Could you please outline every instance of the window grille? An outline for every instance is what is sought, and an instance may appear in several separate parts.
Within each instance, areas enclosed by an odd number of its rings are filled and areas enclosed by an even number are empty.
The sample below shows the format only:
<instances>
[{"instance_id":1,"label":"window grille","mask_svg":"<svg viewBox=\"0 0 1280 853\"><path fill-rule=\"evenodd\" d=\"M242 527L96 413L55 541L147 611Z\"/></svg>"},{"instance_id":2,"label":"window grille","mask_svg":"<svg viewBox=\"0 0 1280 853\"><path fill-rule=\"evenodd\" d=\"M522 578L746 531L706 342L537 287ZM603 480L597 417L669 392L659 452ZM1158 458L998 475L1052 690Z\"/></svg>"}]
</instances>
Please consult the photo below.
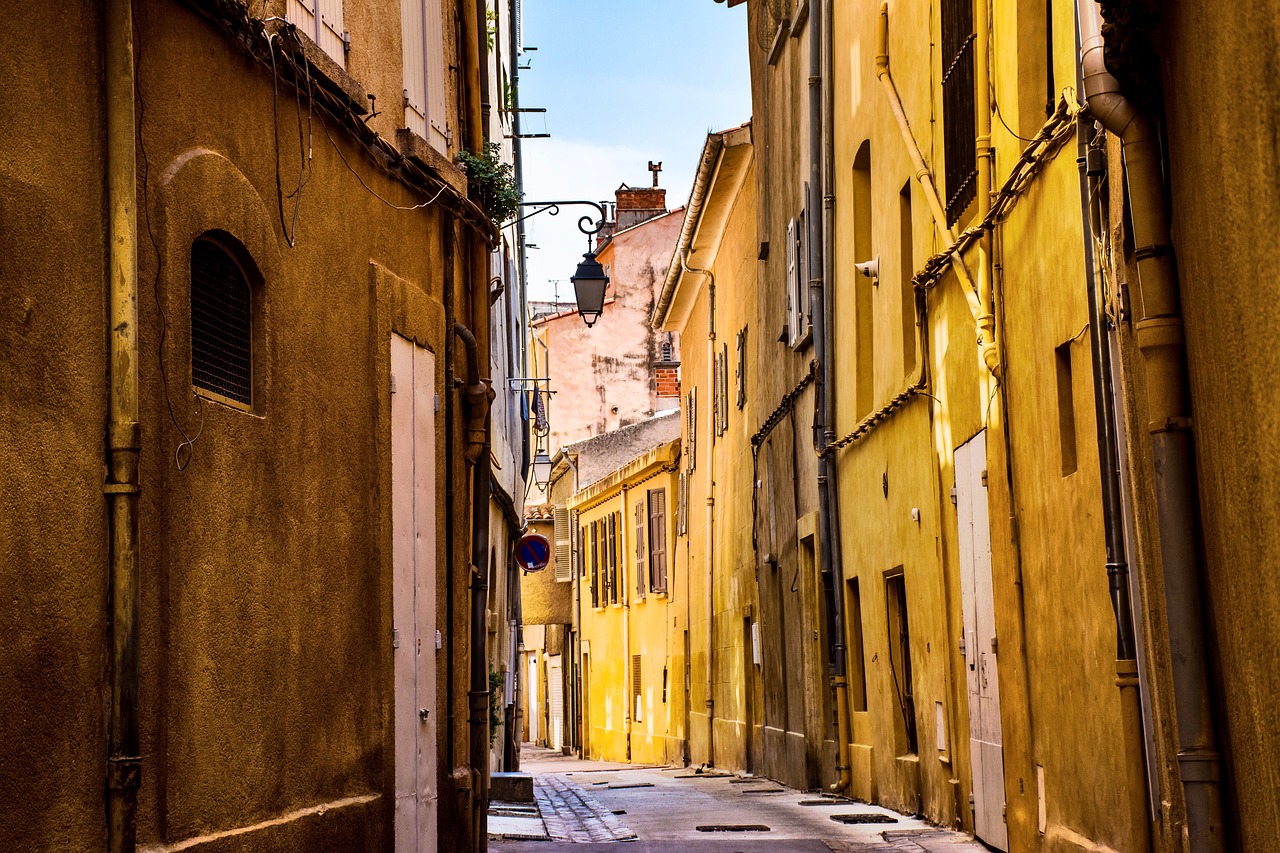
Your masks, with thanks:
<instances>
[{"instance_id":1,"label":"window grille","mask_svg":"<svg viewBox=\"0 0 1280 853\"><path fill-rule=\"evenodd\" d=\"M252 300L250 287L241 268L227 252L212 243L203 240L193 243L191 265L191 356L192 380L195 387L225 400L247 407L252 404Z\"/></svg>"},{"instance_id":2,"label":"window grille","mask_svg":"<svg viewBox=\"0 0 1280 853\"><path fill-rule=\"evenodd\" d=\"M973 0L942 0L941 11L942 43L942 71L946 212L949 225L955 223L976 195L976 127L974 65L975 36L973 24Z\"/></svg>"}]
</instances>

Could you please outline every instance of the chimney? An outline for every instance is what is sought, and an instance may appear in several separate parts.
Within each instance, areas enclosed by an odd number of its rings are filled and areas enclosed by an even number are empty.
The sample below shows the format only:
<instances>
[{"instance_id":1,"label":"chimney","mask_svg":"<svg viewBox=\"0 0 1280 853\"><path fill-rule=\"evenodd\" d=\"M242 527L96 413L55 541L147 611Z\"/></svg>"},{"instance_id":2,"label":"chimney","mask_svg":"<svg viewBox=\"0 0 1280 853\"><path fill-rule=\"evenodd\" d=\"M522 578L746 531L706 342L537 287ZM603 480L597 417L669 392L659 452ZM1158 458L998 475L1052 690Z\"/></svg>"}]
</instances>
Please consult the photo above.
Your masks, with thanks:
<instances>
[{"instance_id":1,"label":"chimney","mask_svg":"<svg viewBox=\"0 0 1280 853\"><path fill-rule=\"evenodd\" d=\"M617 230L623 230L666 213L665 189L658 187L658 176L663 164L650 162L649 169L653 175L653 188L633 188L623 183L615 193Z\"/></svg>"}]
</instances>

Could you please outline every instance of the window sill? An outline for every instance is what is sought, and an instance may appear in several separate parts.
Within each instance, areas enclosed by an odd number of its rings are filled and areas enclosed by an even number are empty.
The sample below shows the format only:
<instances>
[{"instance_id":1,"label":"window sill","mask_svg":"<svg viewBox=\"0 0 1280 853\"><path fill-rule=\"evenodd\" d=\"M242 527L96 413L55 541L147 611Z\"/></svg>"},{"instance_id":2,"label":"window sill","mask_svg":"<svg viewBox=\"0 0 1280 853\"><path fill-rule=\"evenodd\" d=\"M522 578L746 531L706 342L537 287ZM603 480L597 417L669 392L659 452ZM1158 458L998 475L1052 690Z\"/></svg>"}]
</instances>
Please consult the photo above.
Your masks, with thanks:
<instances>
[{"instance_id":1,"label":"window sill","mask_svg":"<svg viewBox=\"0 0 1280 853\"><path fill-rule=\"evenodd\" d=\"M296 64L299 59L307 64L314 82L340 99L347 108L357 115L363 116L368 113L369 103L365 90L347 71L308 36L286 21L269 21L265 28L268 35L278 35L283 48L292 54ZM305 81L297 79L294 83L300 90L306 85Z\"/></svg>"},{"instance_id":2,"label":"window sill","mask_svg":"<svg viewBox=\"0 0 1280 853\"><path fill-rule=\"evenodd\" d=\"M405 127L396 131L396 143L403 155L442 179L460 195L466 198L468 191L468 183L465 171L450 160L419 135Z\"/></svg>"}]
</instances>

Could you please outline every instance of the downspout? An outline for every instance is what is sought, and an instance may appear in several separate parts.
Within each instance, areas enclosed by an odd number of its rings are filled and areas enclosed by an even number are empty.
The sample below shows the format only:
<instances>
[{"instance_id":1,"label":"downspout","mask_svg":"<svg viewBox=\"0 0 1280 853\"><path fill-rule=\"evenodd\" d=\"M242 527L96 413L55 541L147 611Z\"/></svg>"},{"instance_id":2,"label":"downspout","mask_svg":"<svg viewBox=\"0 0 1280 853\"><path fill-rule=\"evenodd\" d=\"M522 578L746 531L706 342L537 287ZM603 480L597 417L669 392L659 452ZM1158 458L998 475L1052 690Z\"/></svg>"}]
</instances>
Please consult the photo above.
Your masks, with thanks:
<instances>
[{"instance_id":1,"label":"downspout","mask_svg":"<svg viewBox=\"0 0 1280 853\"><path fill-rule=\"evenodd\" d=\"M481 137L484 142L488 142L490 135L491 104L490 99L490 79L488 63L488 0L475 0L475 12L477 20L476 37L477 62L479 86L479 107L481 122Z\"/></svg>"},{"instance_id":2,"label":"downspout","mask_svg":"<svg viewBox=\"0 0 1280 853\"><path fill-rule=\"evenodd\" d=\"M1093 0L1082 0L1077 7L1084 91L1090 111L1103 127L1121 139L1138 271L1137 292L1133 300L1135 337L1146 368L1148 427L1151 436L1157 521L1164 580L1178 738L1178 759L1187 816L1187 829L1190 853L1219 853L1226 849L1220 778L1221 770L1210 691L1201 584L1203 574L1184 336L1159 141L1152 123L1124 95L1118 80L1106 70L1100 11Z\"/></svg>"},{"instance_id":3,"label":"downspout","mask_svg":"<svg viewBox=\"0 0 1280 853\"><path fill-rule=\"evenodd\" d=\"M708 638L705 658L706 662L707 756L706 766L715 767L714 738L714 662L715 658L714 615L714 566L715 544L714 531L715 509L715 472L714 468L715 424L709 424L707 454L708 491L706 501L706 621ZM711 271L688 266L688 249L684 247L678 254L682 272L704 275L708 280L707 389L713 398L715 385L714 364L716 335L715 326L715 276ZM688 241L681 240L682 245L687 247Z\"/></svg>"},{"instance_id":4,"label":"downspout","mask_svg":"<svg viewBox=\"0 0 1280 853\"><path fill-rule=\"evenodd\" d=\"M816 369L814 450L818 452L819 556L826 609L832 698L836 715L837 779L829 788L833 793L847 789L851 783L849 748L851 726L849 717L841 544L839 529L837 465L834 455L820 452L835 439L834 416L834 387L829 329L834 299L828 284L831 275L830 224L834 202L829 164L831 131L830 8L829 0L814 0L809 16L809 141L810 145L809 210L809 289Z\"/></svg>"},{"instance_id":5,"label":"downspout","mask_svg":"<svg viewBox=\"0 0 1280 853\"><path fill-rule=\"evenodd\" d=\"M877 77L881 83L913 164L916 179L922 190L936 227L948 242L954 243L958 237L957 231L947 225L947 218L938 193L932 171L926 163L910 126L890 71L888 49L888 2L882 2L880 7L876 58ZM962 290L976 320L982 313L982 306L978 299L978 291L966 266L958 253L951 257L951 263L962 285Z\"/></svg>"},{"instance_id":6,"label":"downspout","mask_svg":"<svg viewBox=\"0 0 1280 853\"><path fill-rule=\"evenodd\" d=\"M1130 594L1117 444L1117 424L1111 380L1111 355L1099 299L1092 221L1092 177L1103 172L1105 167L1090 168L1088 155L1094 135L1094 122L1083 113L1077 119L1078 158L1084 261L1092 354L1094 403L1101 482L1105 547L1111 598L1116 624L1116 683L1120 690L1128 812L1133 834L1130 847L1136 853L1143 853L1150 849L1150 825L1144 737L1133 609ZM1077 78L1077 89L1082 89L1081 81Z\"/></svg>"},{"instance_id":7,"label":"downspout","mask_svg":"<svg viewBox=\"0 0 1280 853\"><path fill-rule=\"evenodd\" d=\"M467 378L462 390L467 416L466 457L472 468L472 532L470 570L471 607L469 633L470 683L469 693L470 763L473 785L472 831L474 849L483 853L487 848L487 821L489 730L489 691L486 650L488 581L490 470L490 404L493 391L480 377L478 344L473 333L461 323L455 321L452 332L463 342L466 352Z\"/></svg>"},{"instance_id":8,"label":"downspout","mask_svg":"<svg viewBox=\"0 0 1280 853\"><path fill-rule=\"evenodd\" d=\"M623 610L622 617L623 621L624 677L624 695L630 696L630 689L633 682L632 660L630 636L630 599L624 570L624 578L620 594ZM626 532L628 527L627 499L628 489L624 483L621 490L622 506L622 521L618 535L622 563L625 568L628 553ZM628 699L624 715L626 734L626 754L628 762L632 760L632 744L634 725L634 697Z\"/></svg>"},{"instance_id":9,"label":"downspout","mask_svg":"<svg viewBox=\"0 0 1280 853\"><path fill-rule=\"evenodd\" d=\"M462 46L464 79L469 85L461 88L466 97L464 106L467 120L467 132L464 146L478 156L482 156L487 129L481 107L481 100L487 100L487 94L480 93L481 81L488 75L482 70L481 49L485 35L483 27L484 14L481 10L484 0L461 0L463 25Z\"/></svg>"},{"instance_id":10,"label":"downspout","mask_svg":"<svg viewBox=\"0 0 1280 853\"><path fill-rule=\"evenodd\" d=\"M142 779L138 724L138 620L140 605L138 518L140 431L136 192L137 188L132 0L109 0L104 11L104 39L106 138L106 187L108 210L108 349L109 367L107 451L107 480L103 487L108 511L111 648L109 741L106 773L108 849L111 853L132 853L136 848L137 793Z\"/></svg>"},{"instance_id":11,"label":"downspout","mask_svg":"<svg viewBox=\"0 0 1280 853\"><path fill-rule=\"evenodd\" d=\"M976 117L977 133L975 146L977 163L977 223L985 222L991 208L994 164L994 151L991 145L990 41L990 20L987 0L978 0L974 5L974 23L975 31L974 58ZM977 319L978 340L983 363L992 376L999 379L1001 373L1000 354L996 338L994 292L990 232L984 231L977 241L978 257L978 294L982 312Z\"/></svg>"}]
</instances>

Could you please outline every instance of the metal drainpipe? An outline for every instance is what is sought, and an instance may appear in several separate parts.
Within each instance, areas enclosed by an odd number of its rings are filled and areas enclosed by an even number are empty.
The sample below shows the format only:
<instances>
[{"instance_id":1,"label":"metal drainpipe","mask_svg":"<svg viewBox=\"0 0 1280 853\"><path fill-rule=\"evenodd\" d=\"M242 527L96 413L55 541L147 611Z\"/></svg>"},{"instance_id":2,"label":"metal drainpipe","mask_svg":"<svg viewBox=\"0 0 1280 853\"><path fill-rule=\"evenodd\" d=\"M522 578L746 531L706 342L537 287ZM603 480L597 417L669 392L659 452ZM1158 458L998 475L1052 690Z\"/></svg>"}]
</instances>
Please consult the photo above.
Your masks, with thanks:
<instances>
[{"instance_id":1,"label":"metal drainpipe","mask_svg":"<svg viewBox=\"0 0 1280 853\"><path fill-rule=\"evenodd\" d=\"M830 0L814 0L809 16L809 126L810 130L809 227L810 310L817 370L815 397L815 450L820 451L834 439L834 386L830 361L829 320L832 316L833 296L827 284L831 278L829 205L834 206L830 167L824 168L830 151L831 115L827 107L830 101ZM837 779L829 788L834 793L848 788L851 782L849 751L850 736L842 568L838 511L838 484L836 460L830 454L818 456L819 555L828 630L831 688L836 719Z\"/></svg>"},{"instance_id":2,"label":"metal drainpipe","mask_svg":"<svg viewBox=\"0 0 1280 853\"><path fill-rule=\"evenodd\" d=\"M974 59L977 131L976 144L977 168L977 222L984 222L991 208L994 164L994 150L991 145L991 107L989 66L990 52L990 20L987 0L979 0L974 5L975 46ZM1001 373L1000 354L996 340L994 291L990 234L985 232L978 240L978 289L982 312L977 321L982 360L990 374L998 379Z\"/></svg>"},{"instance_id":3,"label":"metal drainpipe","mask_svg":"<svg viewBox=\"0 0 1280 853\"><path fill-rule=\"evenodd\" d=\"M624 687L624 694L629 696L633 680L630 631L630 613L628 589L624 573L624 581L619 592L623 609ZM618 535L618 542L622 558L621 562L624 567L627 553L627 502L628 488L624 485L621 490L622 502L622 523ZM634 698L628 700L624 713L627 745L627 760L632 761L632 744L634 725Z\"/></svg>"},{"instance_id":4,"label":"metal drainpipe","mask_svg":"<svg viewBox=\"0 0 1280 853\"><path fill-rule=\"evenodd\" d=\"M109 529L109 574L111 626L109 743L106 773L108 848L112 853L132 853L136 847L137 794L141 779L138 721L138 621L140 605L138 518L140 432L136 192L137 188L132 0L108 0L104 16L104 51L106 134L106 186L108 209L108 348L109 366L106 499Z\"/></svg>"},{"instance_id":5,"label":"metal drainpipe","mask_svg":"<svg viewBox=\"0 0 1280 853\"><path fill-rule=\"evenodd\" d=\"M1220 780L1221 771L1209 681L1205 622L1201 597L1203 571L1184 335L1159 141L1152 123L1125 97L1118 80L1106 70L1100 11L1093 0L1077 2L1082 74L1087 103L1096 120L1121 139L1139 278L1133 300L1135 337L1146 368L1148 422L1151 437L1155 500L1164 580L1178 738L1178 759L1187 816L1187 829L1190 853L1221 853L1226 847Z\"/></svg>"},{"instance_id":6,"label":"metal drainpipe","mask_svg":"<svg viewBox=\"0 0 1280 853\"><path fill-rule=\"evenodd\" d=\"M707 460L708 484L707 508L706 605L707 635L706 664L707 751L707 766L715 767L714 742L714 575L715 542L714 537L715 489L714 453L715 424L711 423L708 432ZM684 272L706 276L708 280L707 390L714 399L715 393L714 361L716 336L715 325L715 275L709 270L690 267L687 262L689 251L685 249L679 253L681 268Z\"/></svg>"},{"instance_id":7,"label":"metal drainpipe","mask_svg":"<svg viewBox=\"0 0 1280 853\"><path fill-rule=\"evenodd\" d=\"M1129 818L1132 826L1131 850L1140 853L1150 849L1148 789L1146 775L1145 749L1133 611L1129 588L1129 572L1125 549L1115 415L1111 384L1111 357L1104 326L1105 318L1099 304L1092 228L1091 173L1088 163L1088 153L1093 135L1093 121L1082 115L1077 120L1078 155L1084 259L1093 371L1093 385L1103 510L1104 534L1108 574L1117 635L1116 669L1121 698Z\"/></svg>"},{"instance_id":8,"label":"metal drainpipe","mask_svg":"<svg viewBox=\"0 0 1280 853\"><path fill-rule=\"evenodd\" d=\"M468 425L467 454L472 465L472 508L471 579L469 720L470 726L470 763L473 775L473 848L481 853L487 849L487 835L489 686L486 649L488 580L490 469L490 389L479 377L479 349L474 334L462 323L454 322L453 333L463 341L466 350L467 378L463 391L466 401Z\"/></svg>"}]
</instances>

